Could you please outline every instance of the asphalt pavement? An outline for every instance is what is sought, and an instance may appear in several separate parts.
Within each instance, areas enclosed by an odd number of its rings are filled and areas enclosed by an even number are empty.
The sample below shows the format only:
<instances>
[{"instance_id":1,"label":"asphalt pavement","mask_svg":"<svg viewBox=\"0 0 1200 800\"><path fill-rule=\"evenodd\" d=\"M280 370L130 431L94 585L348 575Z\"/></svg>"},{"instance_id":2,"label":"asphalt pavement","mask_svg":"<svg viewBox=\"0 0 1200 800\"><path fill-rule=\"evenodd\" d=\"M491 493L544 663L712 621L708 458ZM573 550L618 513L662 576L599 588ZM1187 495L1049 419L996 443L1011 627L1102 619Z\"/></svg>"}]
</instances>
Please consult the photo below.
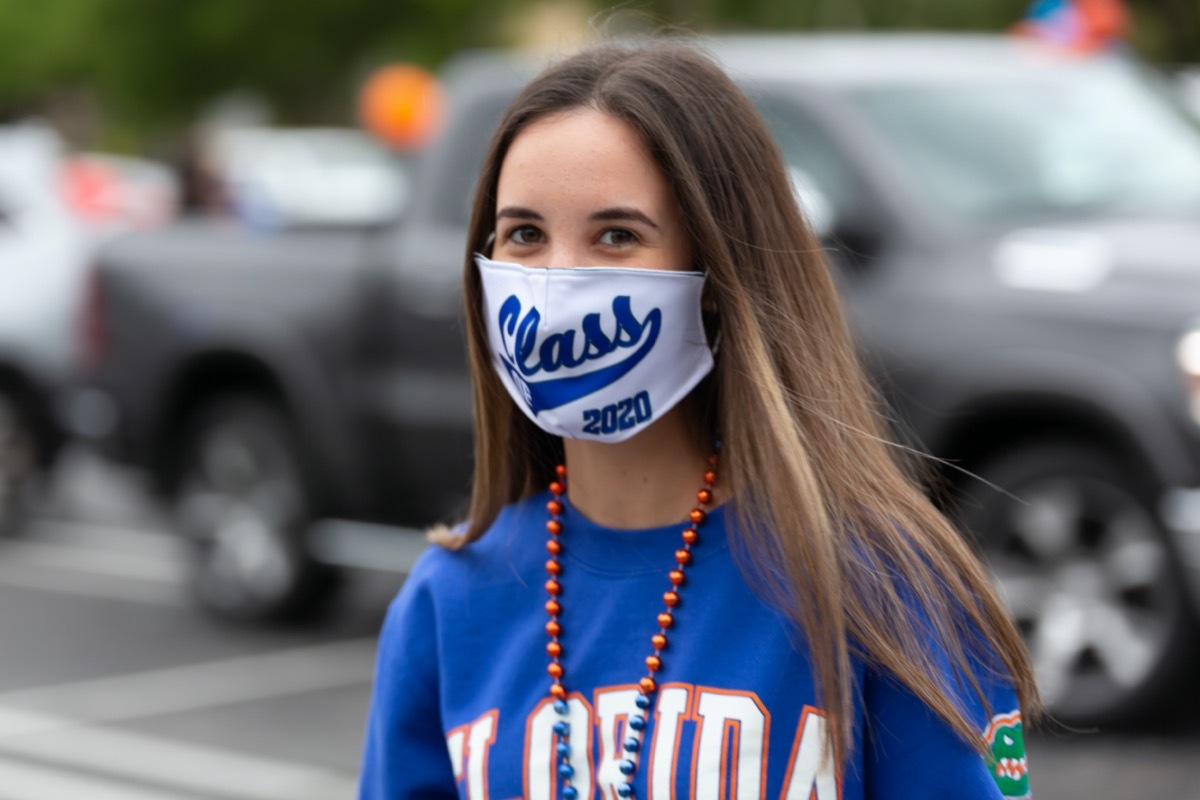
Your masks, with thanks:
<instances>
[{"instance_id":1,"label":"asphalt pavement","mask_svg":"<svg viewBox=\"0 0 1200 800\"><path fill-rule=\"evenodd\" d=\"M352 574L347 598L315 626L262 628L221 624L196 611L187 594L184 554L132 476L79 451L71 454L35 524L23 538L0 541L0 800L334 800L353 797L373 664L375 637L385 606L403 579L398 575L361 571ZM1179 720L1136 734L1034 733L1028 742L1032 785L1039 800L1134 798L1142 800L1200 800L1200 708L1180 709Z\"/></svg>"}]
</instances>

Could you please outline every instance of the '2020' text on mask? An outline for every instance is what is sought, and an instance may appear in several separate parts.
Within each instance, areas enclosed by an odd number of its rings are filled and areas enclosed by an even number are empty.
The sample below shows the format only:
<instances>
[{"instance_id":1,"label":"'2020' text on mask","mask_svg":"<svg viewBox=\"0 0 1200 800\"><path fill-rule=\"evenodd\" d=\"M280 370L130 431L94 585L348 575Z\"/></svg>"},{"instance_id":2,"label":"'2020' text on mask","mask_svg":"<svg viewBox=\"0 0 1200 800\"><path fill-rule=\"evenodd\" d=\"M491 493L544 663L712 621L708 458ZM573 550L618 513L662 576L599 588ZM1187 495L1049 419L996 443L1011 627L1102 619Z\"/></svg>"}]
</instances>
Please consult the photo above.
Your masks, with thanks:
<instances>
[{"instance_id":1,"label":"'2020' text on mask","mask_svg":"<svg viewBox=\"0 0 1200 800\"><path fill-rule=\"evenodd\" d=\"M680 402L713 367L713 357L703 328L700 298L705 279L702 273L620 267L568 267L532 268L475 255L483 290L485 323L497 372L513 400L534 423L549 433L568 438L618 442L636 435Z\"/></svg>"}]
</instances>

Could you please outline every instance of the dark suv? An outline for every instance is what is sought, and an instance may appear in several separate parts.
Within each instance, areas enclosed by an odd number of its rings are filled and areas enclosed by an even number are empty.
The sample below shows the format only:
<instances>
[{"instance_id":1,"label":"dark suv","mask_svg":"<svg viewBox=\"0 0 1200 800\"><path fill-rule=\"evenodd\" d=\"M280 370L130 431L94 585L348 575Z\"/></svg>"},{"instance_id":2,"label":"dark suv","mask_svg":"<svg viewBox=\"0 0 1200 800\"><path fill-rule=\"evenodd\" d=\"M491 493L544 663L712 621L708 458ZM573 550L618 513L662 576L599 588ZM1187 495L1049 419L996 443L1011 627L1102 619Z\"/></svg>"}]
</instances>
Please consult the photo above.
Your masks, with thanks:
<instances>
[{"instance_id":1,"label":"dark suv","mask_svg":"<svg viewBox=\"0 0 1200 800\"><path fill-rule=\"evenodd\" d=\"M1077 722L1129 718L1167 696L1194 655L1200 575L1200 134L1140 65L1117 57L1069 58L1003 37L742 38L713 42L713 50L756 101L777 137L812 225L825 235L855 331L906 441L939 456L938 496L979 542L1029 642L1042 687L1055 713ZM272 236L197 224L118 243L102 259L90 314L93 385L111 398L117 424L104 440L110 453L150 469L195 544L199 595L210 605L243 617L310 609L333 587L329 562L385 564L391 544L414 541L398 532L454 513L466 490L470 424L468 384L461 348L459 284L469 192L499 113L537 65L502 56L459 58L445 74L452 109L447 133L419 167L407 219L385 232L295 230Z\"/></svg>"}]
</instances>

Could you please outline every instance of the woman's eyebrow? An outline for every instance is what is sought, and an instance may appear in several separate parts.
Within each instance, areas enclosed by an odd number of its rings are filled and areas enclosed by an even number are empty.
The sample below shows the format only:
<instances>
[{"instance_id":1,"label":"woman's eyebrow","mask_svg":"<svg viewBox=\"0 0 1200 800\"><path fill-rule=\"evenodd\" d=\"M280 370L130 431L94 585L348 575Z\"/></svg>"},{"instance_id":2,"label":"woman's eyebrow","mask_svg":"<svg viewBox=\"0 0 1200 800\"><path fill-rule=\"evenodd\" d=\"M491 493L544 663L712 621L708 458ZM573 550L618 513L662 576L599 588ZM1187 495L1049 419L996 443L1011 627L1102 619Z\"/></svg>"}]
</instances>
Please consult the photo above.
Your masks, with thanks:
<instances>
[{"instance_id":1,"label":"woman's eyebrow","mask_svg":"<svg viewBox=\"0 0 1200 800\"><path fill-rule=\"evenodd\" d=\"M589 216L589 221L637 221L659 230L660 226L644 213L633 207L614 207L595 212Z\"/></svg>"},{"instance_id":2,"label":"woman's eyebrow","mask_svg":"<svg viewBox=\"0 0 1200 800\"><path fill-rule=\"evenodd\" d=\"M509 218L525 220L544 221L543 216L534 210L525 207L511 206L506 206L498 211L496 215L497 219Z\"/></svg>"}]
</instances>

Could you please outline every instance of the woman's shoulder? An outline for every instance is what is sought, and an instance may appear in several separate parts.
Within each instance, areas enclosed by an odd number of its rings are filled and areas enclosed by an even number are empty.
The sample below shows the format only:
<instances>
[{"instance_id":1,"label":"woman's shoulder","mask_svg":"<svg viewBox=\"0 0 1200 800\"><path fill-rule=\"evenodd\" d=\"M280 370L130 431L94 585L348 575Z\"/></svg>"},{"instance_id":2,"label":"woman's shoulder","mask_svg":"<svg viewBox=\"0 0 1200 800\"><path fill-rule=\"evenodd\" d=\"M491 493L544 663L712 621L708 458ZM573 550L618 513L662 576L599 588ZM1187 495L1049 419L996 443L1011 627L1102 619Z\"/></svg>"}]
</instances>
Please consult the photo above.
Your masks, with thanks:
<instances>
[{"instance_id":1,"label":"woman's shoulder","mask_svg":"<svg viewBox=\"0 0 1200 800\"><path fill-rule=\"evenodd\" d=\"M464 581L486 579L490 573L500 571L511 576L514 570L523 574L525 565L540 566L544 551L539 542L544 535L546 492L534 494L505 506L480 538L456 547L452 544L456 536L463 536L469 522L460 522L440 537L446 544L432 543L417 560L406 582L419 588L424 586L453 588L466 585Z\"/></svg>"}]
</instances>

